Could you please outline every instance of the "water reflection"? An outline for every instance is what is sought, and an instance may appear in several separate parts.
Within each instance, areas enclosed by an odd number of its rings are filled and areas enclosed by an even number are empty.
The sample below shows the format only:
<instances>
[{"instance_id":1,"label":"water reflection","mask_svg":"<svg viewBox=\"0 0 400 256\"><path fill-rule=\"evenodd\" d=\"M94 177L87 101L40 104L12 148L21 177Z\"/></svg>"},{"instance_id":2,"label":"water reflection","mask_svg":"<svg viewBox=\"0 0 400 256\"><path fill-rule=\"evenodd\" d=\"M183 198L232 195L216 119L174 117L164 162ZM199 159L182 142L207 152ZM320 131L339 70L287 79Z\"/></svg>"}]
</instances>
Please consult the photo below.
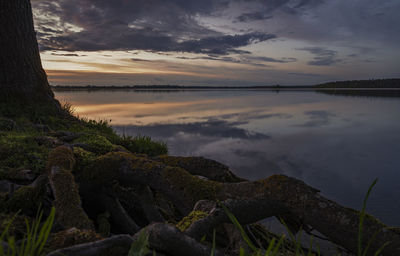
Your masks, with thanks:
<instances>
[{"instance_id":1,"label":"water reflection","mask_svg":"<svg viewBox=\"0 0 400 256\"><path fill-rule=\"evenodd\" d=\"M215 159L228 165L238 175L252 180L266 177L276 173L280 173L299 178L319 189L330 198L348 206L359 208L364 194L372 181L378 176L379 182L371 197L369 204L369 211L389 224L400 225L400 221L396 215L400 208L400 178L398 174L400 167L400 100L386 98L354 98L325 95L312 92L282 92L278 94L264 91L180 91L173 93L139 93L130 91L118 92L108 92L101 91L92 93L84 92L58 92L56 97L70 101L75 106L79 115L94 118L113 119L112 124L118 133L131 135L142 134L166 141L173 155L199 155Z\"/></svg>"}]
</instances>

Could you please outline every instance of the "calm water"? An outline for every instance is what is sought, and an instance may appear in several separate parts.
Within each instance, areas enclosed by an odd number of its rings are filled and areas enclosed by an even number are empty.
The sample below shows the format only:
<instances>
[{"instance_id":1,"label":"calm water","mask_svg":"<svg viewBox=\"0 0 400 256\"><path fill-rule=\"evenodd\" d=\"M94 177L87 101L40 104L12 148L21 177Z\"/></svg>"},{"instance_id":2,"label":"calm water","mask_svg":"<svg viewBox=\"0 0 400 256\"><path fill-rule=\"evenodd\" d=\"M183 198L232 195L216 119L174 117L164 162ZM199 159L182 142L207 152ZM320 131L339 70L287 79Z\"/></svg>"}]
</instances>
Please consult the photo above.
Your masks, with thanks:
<instances>
[{"instance_id":1,"label":"calm water","mask_svg":"<svg viewBox=\"0 0 400 256\"><path fill-rule=\"evenodd\" d=\"M376 98L333 96L311 92L231 91L185 91L163 92L107 91L89 92L80 91L76 92L56 92L56 97L61 100L66 100L74 105L78 114L94 119L112 119L111 123L118 133L130 135L142 134L167 142L171 155L204 156L225 163L238 175L253 180L267 177L273 174L279 173L298 178L321 190L322 194L344 205L355 208L360 208L363 197L373 180L379 178L378 183L369 200L368 211L388 224L400 226L400 185L400 98Z\"/></svg>"}]
</instances>

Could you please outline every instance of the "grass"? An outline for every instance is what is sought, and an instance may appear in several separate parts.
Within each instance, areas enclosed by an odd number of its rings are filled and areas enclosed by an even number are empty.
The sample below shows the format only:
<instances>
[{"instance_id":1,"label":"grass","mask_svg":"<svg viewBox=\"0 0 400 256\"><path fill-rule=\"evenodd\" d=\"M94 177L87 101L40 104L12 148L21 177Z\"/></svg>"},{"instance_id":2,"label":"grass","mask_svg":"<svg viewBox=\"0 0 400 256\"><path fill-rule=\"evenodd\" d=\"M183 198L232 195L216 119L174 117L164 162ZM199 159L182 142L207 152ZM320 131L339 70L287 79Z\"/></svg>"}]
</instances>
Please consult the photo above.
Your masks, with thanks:
<instances>
[{"instance_id":1,"label":"grass","mask_svg":"<svg viewBox=\"0 0 400 256\"><path fill-rule=\"evenodd\" d=\"M148 236L145 232L141 232L139 235L137 240L132 243L128 256L146 256L151 252L149 248ZM155 252L153 252L153 255L155 255Z\"/></svg>"},{"instance_id":2,"label":"grass","mask_svg":"<svg viewBox=\"0 0 400 256\"><path fill-rule=\"evenodd\" d=\"M26 220L26 234L22 240L23 241L19 244L16 242L14 237L8 235L8 230L12 223L13 219L11 220L3 231L0 235L0 256L41 256L45 255L44 248L46 244L51 231L55 216L55 210L54 206L51 210L50 214L44 222L43 224L41 223L43 216L43 211L38 212L35 220L30 224L28 220ZM6 249L3 243L4 242L8 245Z\"/></svg>"},{"instance_id":3,"label":"grass","mask_svg":"<svg viewBox=\"0 0 400 256\"><path fill-rule=\"evenodd\" d=\"M113 130L108 121L104 120L97 121L84 118L80 118L76 116L75 111L71 104L64 102L62 105L62 111L63 115L48 115L44 112L42 116L37 112L31 115L28 113L17 115L21 110L14 109L9 111L16 111L5 115L0 109L0 177L16 170L31 170L37 174L42 173L46 165L47 159L49 152L54 145L52 143L58 140L52 135L52 131L66 131L81 135L73 143L80 143L87 144L97 155L101 155L115 149L126 149L134 153L152 156L162 155L168 153L168 149L166 143L155 141L147 136L120 136ZM37 128L38 124L45 128L42 130Z\"/></svg>"},{"instance_id":4,"label":"grass","mask_svg":"<svg viewBox=\"0 0 400 256\"><path fill-rule=\"evenodd\" d=\"M167 154L168 152L168 148L166 144L167 143L154 141L150 138L152 137L146 136L138 135L134 137L130 136L125 136L124 134L117 142L118 144L124 147L130 151L133 152L141 154L146 154L150 156L154 156Z\"/></svg>"},{"instance_id":5,"label":"grass","mask_svg":"<svg viewBox=\"0 0 400 256\"><path fill-rule=\"evenodd\" d=\"M376 178L369 188L365 197L363 203L362 209L360 213L359 223L358 232L358 249L357 256L366 256L369 250L370 246L379 232L376 232L368 242L366 247L364 249L362 248L363 234L363 226L366 215L366 207L367 201L373 188L376 184L378 180ZM378 256L389 243L390 242L385 242L374 254L374 256Z\"/></svg>"}]
</instances>

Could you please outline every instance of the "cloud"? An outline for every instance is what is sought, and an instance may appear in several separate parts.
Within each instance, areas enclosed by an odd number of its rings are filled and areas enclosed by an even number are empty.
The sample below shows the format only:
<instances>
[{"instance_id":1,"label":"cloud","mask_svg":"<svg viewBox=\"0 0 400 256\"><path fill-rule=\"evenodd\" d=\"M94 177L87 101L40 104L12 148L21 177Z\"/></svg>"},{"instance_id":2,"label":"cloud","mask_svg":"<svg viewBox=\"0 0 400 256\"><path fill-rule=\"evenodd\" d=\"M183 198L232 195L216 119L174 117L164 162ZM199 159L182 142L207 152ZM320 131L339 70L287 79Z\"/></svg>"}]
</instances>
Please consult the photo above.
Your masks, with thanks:
<instances>
[{"instance_id":1,"label":"cloud","mask_svg":"<svg viewBox=\"0 0 400 256\"><path fill-rule=\"evenodd\" d=\"M164 52L179 52L202 53L218 55L225 55L231 53L241 54L249 52L238 49L242 47L276 38L276 35L262 32L253 32L241 34L227 34L216 31L200 24L196 17L200 15L209 15L215 11L227 6L229 1L218 0L190 1L173 0L169 1L156 0L146 1L126 1L122 0L108 1L82 0L65 0L49 1L33 1L37 31L38 30L40 48L42 51L49 50L80 51L123 50L140 50Z\"/></svg>"},{"instance_id":2,"label":"cloud","mask_svg":"<svg viewBox=\"0 0 400 256\"><path fill-rule=\"evenodd\" d=\"M276 38L277 35L255 32L241 35L227 35L203 38L198 40L190 40L180 43L173 48L172 49L176 51L189 52L210 54L223 55L230 53L245 53L235 48L246 46L251 44L265 41Z\"/></svg>"},{"instance_id":3,"label":"cloud","mask_svg":"<svg viewBox=\"0 0 400 256\"><path fill-rule=\"evenodd\" d=\"M56 56L60 56L71 57L75 57L88 56L86 55L81 55L73 53L64 53L66 54L62 53L53 53L55 52L51 53L51 55Z\"/></svg>"},{"instance_id":4,"label":"cloud","mask_svg":"<svg viewBox=\"0 0 400 256\"><path fill-rule=\"evenodd\" d=\"M304 48L296 48L296 50L302 51L306 51L314 55L315 56L312 61L307 62L308 65L319 66L330 66L337 63L343 61L335 58L337 54L337 51L331 50L326 49L321 47L306 47Z\"/></svg>"},{"instance_id":5,"label":"cloud","mask_svg":"<svg viewBox=\"0 0 400 256\"><path fill-rule=\"evenodd\" d=\"M253 12L249 13L244 13L239 16L236 17L234 21L235 22L249 22L254 21L267 20L273 18L273 16L265 14L266 13L260 12Z\"/></svg>"},{"instance_id":6,"label":"cloud","mask_svg":"<svg viewBox=\"0 0 400 256\"><path fill-rule=\"evenodd\" d=\"M288 58L286 57L279 59L269 57L257 56L247 56L246 58L250 60L255 60L264 62L281 63L286 63L295 62L298 60L295 58L291 58L293 57Z\"/></svg>"},{"instance_id":7,"label":"cloud","mask_svg":"<svg viewBox=\"0 0 400 256\"><path fill-rule=\"evenodd\" d=\"M322 75L313 73L308 73L292 72L287 73L290 75L299 76L314 77L319 77Z\"/></svg>"},{"instance_id":8,"label":"cloud","mask_svg":"<svg viewBox=\"0 0 400 256\"><path fill-rule=\"evenodd\" d=\"M288 63L295 62L298 60L295 58L290 57L288 58L286 57L279 59L268 57L258 56L254 56L249 53L251 52L247 53L244 53L239 56L234 57L226 56L208 56L190 57L180 56L175 58L186 60L213 60L233 63L253 65L254 66L268 67L270 66L264 63Z\"/></svg>"}]
</instances>

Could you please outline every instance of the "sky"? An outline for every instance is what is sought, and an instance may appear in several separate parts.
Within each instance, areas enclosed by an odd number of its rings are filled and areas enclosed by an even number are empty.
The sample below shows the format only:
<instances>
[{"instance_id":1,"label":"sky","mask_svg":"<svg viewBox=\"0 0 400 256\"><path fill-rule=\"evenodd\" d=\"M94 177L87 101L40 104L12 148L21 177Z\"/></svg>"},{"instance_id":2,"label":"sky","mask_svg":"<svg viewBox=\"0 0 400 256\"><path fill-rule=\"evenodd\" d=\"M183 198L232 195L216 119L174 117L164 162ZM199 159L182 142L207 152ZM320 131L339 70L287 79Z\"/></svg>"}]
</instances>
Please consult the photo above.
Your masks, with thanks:
<instances>
[{"instance_id":1,"label":"sky","mask_svg":"<svg viewBox=\"0 0 400 256\"><path fill-rule=\"evenodd\" d=\"M267 85L307 85L340 80L395 78L400 77L400 4L398 0L210 0L32 0L34 19L43 64L52 85L171 85L244 86Z\"/></svg>"}]
</instances>

